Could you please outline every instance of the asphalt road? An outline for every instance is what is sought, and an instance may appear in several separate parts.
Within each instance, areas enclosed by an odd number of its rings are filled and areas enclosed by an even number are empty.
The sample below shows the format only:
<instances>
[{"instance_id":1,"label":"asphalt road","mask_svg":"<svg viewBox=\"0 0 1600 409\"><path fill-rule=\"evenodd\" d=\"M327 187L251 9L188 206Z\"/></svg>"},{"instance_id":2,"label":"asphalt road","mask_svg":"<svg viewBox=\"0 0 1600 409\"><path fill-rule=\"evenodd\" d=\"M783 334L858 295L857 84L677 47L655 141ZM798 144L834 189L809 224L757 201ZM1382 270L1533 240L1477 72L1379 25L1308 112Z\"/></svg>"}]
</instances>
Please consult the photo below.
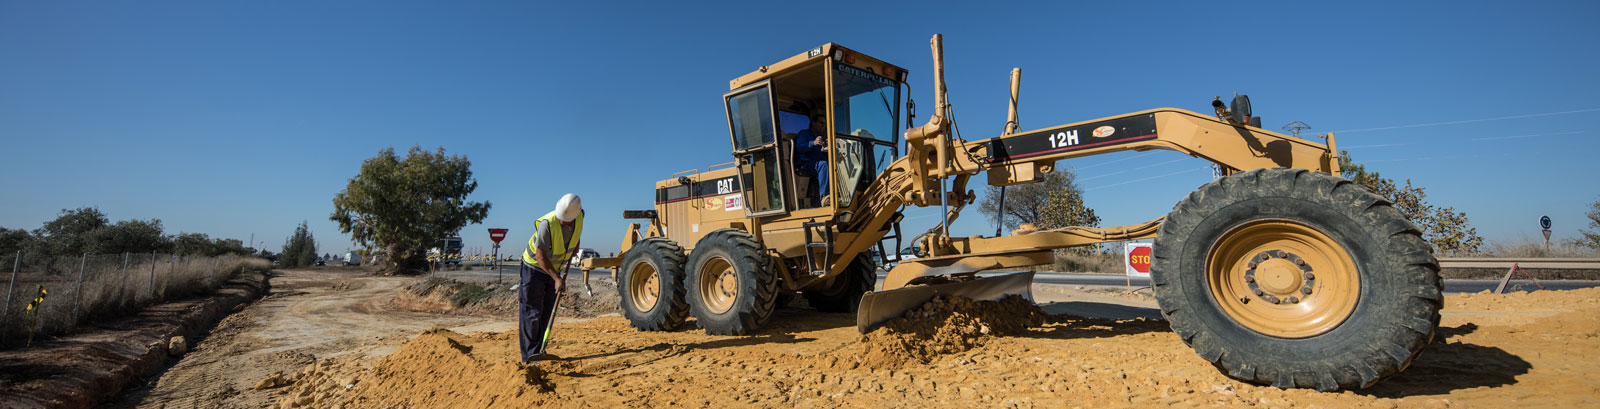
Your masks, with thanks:
<instances>
[{"instance_id":1,"label":"asphalt road","mask_svg":"<svg viewBox=\"0 0 1600 409\"><path fill-rule=\"evenodd\" d=\"M1149 286L1149 280L1144 278L1133 278L1129 280L1124 275L1076 273L1037 273L1034 279L1036 283L1071 285L1120 286L1129 285L1138 287ZM518 264L508 264L500 269L504 275L500 276L492 269L450 272L444 273L447 277L478 282L492 282L499 278L507 282L517 282L519 273ZM1475 293L1487 290L1491 291L1499 284L1498 280L1444 280L1445 293ZM1538 282L1549 290L1569 290L1600 286L1600 281L1578 280L1542 280ZM1535 290L1540 288L1527 280L1512 280L1508 285L1507 291L1522 291ZM590 272L591 280L598 277L609 277L610 271L606 269L597 269ZM572 285L581 286L580 282L568 282ZM879 279L884 278L884 272L880 270ZM570 278L577 281L576 275ZM574 275L578 270L573 270Z\"/></svg>"}]
</instances>

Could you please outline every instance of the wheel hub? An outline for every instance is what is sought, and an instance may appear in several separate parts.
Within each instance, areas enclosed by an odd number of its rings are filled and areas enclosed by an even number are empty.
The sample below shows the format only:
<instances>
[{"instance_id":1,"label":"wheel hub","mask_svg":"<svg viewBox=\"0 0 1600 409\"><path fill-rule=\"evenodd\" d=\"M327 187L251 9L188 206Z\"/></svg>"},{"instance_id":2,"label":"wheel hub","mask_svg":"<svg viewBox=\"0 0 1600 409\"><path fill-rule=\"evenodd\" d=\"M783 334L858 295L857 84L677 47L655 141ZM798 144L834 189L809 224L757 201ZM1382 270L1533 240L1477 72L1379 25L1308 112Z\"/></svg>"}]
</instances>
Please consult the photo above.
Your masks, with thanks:
<instances>
[{"instance_id":1,"label":"wheel hub","mask_svg":"<svg viewBox=\"0 0 1600 409\"><path fill-rule=\"evenodd\" d=\"M1258 299L1274 304L1298 304L1302 297L1310 295L1315 285L1315 273L1311 265L1307 264L1304 259L1295 253L1279 249L1260 252L1252 258L1244 275L1244 280L1250 290Z\"/></svg>"},{"instance_id":2,"label":"wheel hub","mask_svg":"<svg viewBox=\"0 0 1600 409\"><path fill-rule=\"evenodd\" d=\"M719 289L723 297L731 298L737 294L737 279L731 270L723 272L719 279Z\"/></svg>"},{"instance_id":3,"label":"wheel hub","mask_svg":"<svg viewBox=\"0 0 1600 409\"><path fill-rule=\"evenodd\" d=\"M1315 228L1297 221L1277 219L1266 219L1244 224L1223 234L1208 252L1206 276L1212 295L1226 314L1242 326L1266 335L1288 338L1305 338L1325 333L1339 326L1355 309L1361 284L1353 258L1336 240Z\"/></svg>"},{"instance_id":4,"label":"wheel hub","mask_svg":"<svg viewBox=\"0 0 1600 409\"><path fill-rule=\"evenodd\" d=\"M738 279L736 270L728 260L720 257L712 257L702 264L698 271L699 283L697 287L700 294L699 298L702 305L714 314L722 314L731 310L738 295Z\"/></svg>"},{"instance_id":5,"label":"wheel hub","mask_svg":"<svg viewBox=\"0 0 1600 409\"><path fill-rule=\"evenodd\" d=\"M641 262L636 265L630 273L629 286L630 299L635 309L641 312L648 312L653 310L660 296L661 291L659 274L655 266L648 262Z\"/></svg>"}]
</instances>

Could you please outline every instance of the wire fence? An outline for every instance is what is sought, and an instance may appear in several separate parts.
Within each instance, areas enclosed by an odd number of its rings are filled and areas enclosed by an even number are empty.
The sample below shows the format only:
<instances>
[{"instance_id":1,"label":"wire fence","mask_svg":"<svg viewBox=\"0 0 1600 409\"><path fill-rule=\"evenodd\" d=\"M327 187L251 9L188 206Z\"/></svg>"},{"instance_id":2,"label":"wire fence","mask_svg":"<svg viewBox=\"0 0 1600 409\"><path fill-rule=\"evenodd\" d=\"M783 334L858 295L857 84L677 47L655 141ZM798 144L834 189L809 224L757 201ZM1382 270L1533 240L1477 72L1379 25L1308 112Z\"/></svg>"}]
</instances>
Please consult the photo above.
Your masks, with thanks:
<instances>
[{"instance_id":1,"label":"wire fence","mask_svg":"<svg viewBox=\"0 0 1600 409\"><path fill-rule=\"evenodd\" d=\"M126 315L161 301L208 293L241 271L254 267L265 269L268 262L258 258L232 255L215 257L184 256L158 253L88 254L77 256L30 257L22 252L0 255L0 291L5 291L0 313L0 348L39 341L40 337L61 333L80 323L95 319Z\"/></svg>"}]
</instances>

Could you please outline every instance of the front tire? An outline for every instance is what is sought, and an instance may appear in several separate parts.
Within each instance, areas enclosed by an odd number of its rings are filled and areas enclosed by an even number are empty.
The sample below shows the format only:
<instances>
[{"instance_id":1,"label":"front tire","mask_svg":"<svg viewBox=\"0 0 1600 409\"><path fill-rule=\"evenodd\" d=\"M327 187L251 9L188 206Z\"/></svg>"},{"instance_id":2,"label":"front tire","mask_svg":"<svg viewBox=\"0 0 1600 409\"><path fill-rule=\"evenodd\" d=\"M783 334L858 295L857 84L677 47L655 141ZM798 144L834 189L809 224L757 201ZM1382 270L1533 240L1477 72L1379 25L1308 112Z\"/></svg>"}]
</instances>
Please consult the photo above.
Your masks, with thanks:
<instances>
[{"instance_id":1,"label":"front tire","mask_svg":"<svg viewBox=\"0 0 1600 409\"><path fill-rule=\"evenodd\" d=\"M682 247L670 240L658 237L646 239L633 246L625 255L618 272L618 290L624 315L633 327L647 331L667 331L677 329L685 322L690 312L684 282L685 258Z\"/></svg>"},{"instance_id":2,"label":"front tire","mask_svg":"<svg viewBox=\"0 0 1600 409\"><path fill-rule=\"evenodd\" d=\"M1155 241L1151 279L1163 315L1185 343L1232 378L1255 383L1328 390L1364 388L1406 368L1431 339L1440 319L1442 288L1431 246L1421 238L1419 230L1381 197L1344 179L1300 169L1260 169L1231 175L1206 184L1176 205L1166 218Z\"/></svg>"},{"instance_id":3,"label":"front tire","mask_svg":"<svg viewBox=\"0 0 1600 409\"><path fill-rule=\"evenodd\" d=\"M689 291L691 311L700 327L711 335L746 335L766 323L776 306L778 284L776 276L767 269L767 256L752 236L738 229L723 229L711 233L700 240L690 257L687 285Z\"/></svg>"}]
</instances>

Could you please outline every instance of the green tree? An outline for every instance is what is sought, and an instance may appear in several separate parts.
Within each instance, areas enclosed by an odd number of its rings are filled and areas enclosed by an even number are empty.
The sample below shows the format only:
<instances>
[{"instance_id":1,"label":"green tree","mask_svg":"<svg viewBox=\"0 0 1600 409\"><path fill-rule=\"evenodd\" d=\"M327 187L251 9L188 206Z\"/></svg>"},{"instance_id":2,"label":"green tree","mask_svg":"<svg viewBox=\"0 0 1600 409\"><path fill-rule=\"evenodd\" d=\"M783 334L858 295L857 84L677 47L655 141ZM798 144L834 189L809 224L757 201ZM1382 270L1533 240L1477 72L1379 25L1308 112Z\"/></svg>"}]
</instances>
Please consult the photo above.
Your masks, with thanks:
<instances>
[{"instance_id":1,"label":"green tree","mask_svg":"<svg viewBox=\"0 0 1600 409\"><path fill-rule=\"evenodd\" d=\"M18 251L27 250L37 245L36 237L23 229L11 229L0 227L0 258L15 257Z\"/></svg>"},{"instance_id":2,"label":"green tree","mask_svg":"<svg viewBox=\"0 0 1600 409\"><path fill-rule=\"evenodd\" d=\"M1049 229L1070 226L1098 226L1100 219L1091 208L1084 205L1081 189L1077 186L1074 173L1065 168L1044 174L1039 182L1029 184L1005 187L1004 209L1000 203L1000 187L988 186L984 197L979 204L979 211L992 222L1001 217L1001 225L1007 230L1017 229L1021 224L1032 224L1042 229Z\"/></svg>"},{"instance_id":3,"label":"green tree","mask_svg":"<svg viewBox=\"0 0 1600 409\"><path fill-rule=\"evenodd\" d=\"M470 169L470 161L463 155L447 155L442 147L430 152L414 145L403 159L397 156L392 148L387 148L363 162L360 171L333 200L335 210L329 219L337 222L342 233L351 234L352 240L365 247L384 249L387 256L382 270L393 273L419 270L426 266L425 251L441 238L452 235L469 223L482 222L492 204L485 202L470 202L465 199L478 187Z\"/></svg>"},{"instance_id":4,"label":"green tree","mask_svg":"<svg viewBox=\"0 0 1600 409\"><path fill-rule=\"evenodd\" d=\"M214 251L213 242L207 234L201 233L181 233L173 238L173 253L178 255L187 256L210 256Z\"/></svg>"},{"instance_id":5,"label":"green tree","mask_svg":"<svg viewBox=\"0 0 1600 409\"><path fill-rule=\"evenodd\" d=\"M1437 207L1427 202L1425 188L1413 186L1408 178L1403 185L1382 176L1377 172L1367 170L1364 165L1356 164L1347 151L1340 151L1340 167L1344 177L1372 191L1389 200L1397 210L1420 228L1424 237L1440 251L1449 254L1470 254L1478 251L1484 240L1471 225L1465 212L1458 212L1452 207Z\"/></svg>"},{"instance_id":6,"label":"green tree","mask_svg":"<svg viewBox=\"0 0 1600 409\"><path fill-rule=\"evenodd\" d=\"M1002 225L1007 230L1017 229L1021 224L1031 224L1041 229L1052 229L1071 226L1098 226L1101 220L1084 202L1081 189L1076 183L1076 175L1068 169L1060 169L1043 175L1040 182L1030 184L1006 187L1004 208L1000 208L1000 187L988 186L984 197L979 206L979 211L991 221L1003 217ZM1095 246L1085 246L1068 249L1071 253L1089 254L1094 252Z\"/></svg>"},{"instance_id":7,"label":"green tree","mask_svg":"<svg viewBox=\"0 0 1600 409\"><path fill-rule=\"evenodd\" d=\"M90 251L89 232L109 226L109 219L95 207L83 207L76 209L63 209L56 219L46 223L34 232L42 241L43 248L49 255L65 256L81 254Z\"/></svg>"},{"instance_id":8,"label":"green tree","mask_svg":"<svg viewBox=\"0 0 1600 409\"><path fill-rule=\"evenodd\" d=\"M1574 240L1574 244L1585 247L1600 249L1600 199L1591 204L1591 208L1587 214L1589 221L1588 227L1595 230L1580 230L1581 237Z\"/></svg>"},{"instance_id":9,"label":"green tree","mask_svg":"<svg viewBox=\"0 0 1600 409\"><path fill-rule=\"evenodd\" d=\"M316 242L305 221L302 221L291 236L287 239L278 259L280 267L287 268L295 268L312 265L316 259Z\"/></svg>"},{"instance_id":10,"label":"green tree","mask_svg":"<svg viewBox=\"0 0 1600 409\"><path fill-rule=\"evenodd\" d=\"M172 238L164 235L162 223L158 218L148 220L124 220L108 226L93 230L87 233L88 252L99 254L138 253L146 253L160 251L169 251L172 246Z\"/></svg>"}]
</instances>

